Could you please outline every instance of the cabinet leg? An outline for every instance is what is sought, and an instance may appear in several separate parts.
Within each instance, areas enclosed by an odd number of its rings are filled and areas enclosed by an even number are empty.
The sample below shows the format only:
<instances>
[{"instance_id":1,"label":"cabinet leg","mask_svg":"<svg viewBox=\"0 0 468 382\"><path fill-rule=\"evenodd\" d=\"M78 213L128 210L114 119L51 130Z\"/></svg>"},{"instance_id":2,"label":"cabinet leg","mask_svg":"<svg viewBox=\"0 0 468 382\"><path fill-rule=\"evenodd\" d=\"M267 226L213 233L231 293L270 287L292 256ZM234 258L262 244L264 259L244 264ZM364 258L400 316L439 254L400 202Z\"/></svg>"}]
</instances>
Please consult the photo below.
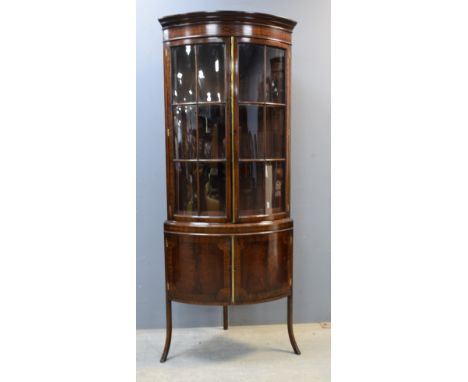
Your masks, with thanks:
<instances>
[{"instance_id":1,"label":"cabinet leg","mask_svg":"<svg viewBox=\"0 0 468 382\"><path fill-rule=\"evenodd\" d=\"M172 302L170 299L166 297L166 339L164 348L160 361L162 363L166 361L170 346L171 342L172 332Z\"/></svg>"},{"instance_id":2,"label":"cabinet leg","mask_svg":"<svg viewBox=\"0 0 468 382\"><path fill-rule=\"evenodd\" d=\"M223 305L223 326L224 330L227 330L228 328L228 307L227 305Z\"/></svg>"},{"instance_id":3,"label":"cabinet leg","mask_svg":"<svg viewBox=\"0 0 468 382\"><path fill-rule=\"evenodd\" d=\"M291 295L287 297L287 322L289 338L295 354L300 355L301 353L296 342L293 331L293 302L292 295Z\"/></svg>"}]
</instances>

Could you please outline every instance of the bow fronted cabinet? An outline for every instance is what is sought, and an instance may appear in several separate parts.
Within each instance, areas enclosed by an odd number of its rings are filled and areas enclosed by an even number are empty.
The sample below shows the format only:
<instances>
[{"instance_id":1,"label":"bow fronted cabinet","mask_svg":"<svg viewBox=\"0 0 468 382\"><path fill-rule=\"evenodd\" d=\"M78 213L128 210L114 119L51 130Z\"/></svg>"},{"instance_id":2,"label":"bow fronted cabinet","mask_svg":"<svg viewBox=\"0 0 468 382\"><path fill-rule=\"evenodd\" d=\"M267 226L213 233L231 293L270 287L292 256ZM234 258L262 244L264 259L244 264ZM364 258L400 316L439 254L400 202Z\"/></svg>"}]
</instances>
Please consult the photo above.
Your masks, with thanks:
<instances>
[{"instance_id":1,"label":"bow fronted cabinet","mask_svg":"<svg viewBox=\"0 0 468 382\"><path fill-rule=\"evenodd\" d=\"M295 353L301 354L294 339L292 322L293 268L293 223L290 217L290 199L291 39L295 21L266 14L228 11L191 13L161 18L164 46L165 119L167 190L167 220L164 224L165 254L167 336L161 362L166 360L170 346L172 330L172 301L194 304L218 305L223 307L224 329L228 327L228 305L259 303L287 297L287 321L289 337Z\"/></svg>"}]
</instances>

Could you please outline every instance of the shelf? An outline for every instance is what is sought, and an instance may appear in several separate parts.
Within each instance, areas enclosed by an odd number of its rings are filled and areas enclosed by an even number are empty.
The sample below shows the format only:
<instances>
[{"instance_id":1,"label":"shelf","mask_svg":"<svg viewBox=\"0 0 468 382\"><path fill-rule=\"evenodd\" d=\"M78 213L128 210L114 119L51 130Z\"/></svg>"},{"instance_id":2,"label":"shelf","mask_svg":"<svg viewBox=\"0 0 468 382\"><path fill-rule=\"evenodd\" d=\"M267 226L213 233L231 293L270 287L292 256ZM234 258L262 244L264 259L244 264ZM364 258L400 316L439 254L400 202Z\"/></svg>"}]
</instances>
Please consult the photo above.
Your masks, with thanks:
<instances>
[{"instance_id":1,"label":"shelf","mask_svg":"<svg viewBox=\"0 0 468 382\"><path fill-rule=\"evenodd\" d=\"M240 161L238 162L244 162L242 163L249 162L269 162L284 161L287 159L283 158L274 158L256 159L247 159L243 158L238 160Z\"/></svg>"},{"instance_id":2,"label":"shelf","mask_svg":"<svg viewBox=\"0 0 468 382\"><path fill-rule=\"evenodd\" d=\"M170 105L175 106L187 106L206 105L224 105L227 103L224 101L220 102L216 101L217 102L197 101L199 102L194 101L192 102L179 102L181 103L174 102Z\"/></svg>"},{"instance_id":3,"label":"shelf","mask_svg":"<svg viewBox=\"0 0 468 382\"><path fill-rule=\"evenodd\" d=\"M196 162L203 163L225 163L226 161L226 159L225 158L215 159L206 159L203 158L199 159L175 159L171 160L174 162L185 163L198 163Z\"/></svg>"},{"instance_id":4,"label":"shelf","mask_svg":"<svg viewBox=\"0 0 468 382\"><path fill-rule=\"evenodd\" d=\"M266 106L271 106L284 107L287 105L284 103L269 102L257 101L238 101L238 104L241 105L252 105L261 106L265 105Z\"/></svg>"}]
</instances>

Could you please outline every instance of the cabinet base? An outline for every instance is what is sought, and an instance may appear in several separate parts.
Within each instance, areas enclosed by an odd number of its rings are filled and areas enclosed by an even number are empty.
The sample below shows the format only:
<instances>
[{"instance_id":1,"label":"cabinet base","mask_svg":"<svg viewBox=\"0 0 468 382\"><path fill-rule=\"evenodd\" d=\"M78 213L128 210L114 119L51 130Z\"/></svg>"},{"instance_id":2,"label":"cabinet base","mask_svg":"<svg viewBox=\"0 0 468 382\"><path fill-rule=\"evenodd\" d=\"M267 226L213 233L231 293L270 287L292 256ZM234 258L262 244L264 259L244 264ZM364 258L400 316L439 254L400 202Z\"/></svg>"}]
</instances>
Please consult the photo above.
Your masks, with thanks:
<instances>
[{"instance_id":1,"label":"cabinet base","mask_svg":"<svg viewBox=\"0 0 468 382\"><path fill-rule=\"evenodd\" d=\"M161 363L166 362L169 351L171 342L172 334L172 300L166 297L166 339L163 352L160 361ZM299 349L294 336L293 327L293 303L292 294L287 297L287 321L288 333L291 345L295 354L300 355L301 353ZM228 305L223 305L223 326L224 330L228 330Z\"/></svg>"}]
</instances>

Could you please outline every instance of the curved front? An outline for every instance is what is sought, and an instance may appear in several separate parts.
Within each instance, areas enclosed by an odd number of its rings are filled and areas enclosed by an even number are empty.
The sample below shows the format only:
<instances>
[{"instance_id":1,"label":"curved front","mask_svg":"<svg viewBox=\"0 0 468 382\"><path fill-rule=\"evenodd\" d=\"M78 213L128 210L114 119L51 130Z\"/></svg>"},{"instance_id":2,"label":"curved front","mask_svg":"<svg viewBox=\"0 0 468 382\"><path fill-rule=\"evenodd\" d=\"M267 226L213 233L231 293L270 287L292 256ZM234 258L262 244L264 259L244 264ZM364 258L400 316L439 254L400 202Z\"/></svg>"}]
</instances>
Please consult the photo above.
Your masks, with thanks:
<instances>
[{"instance_id":1,"label":"curved front","mask_svg":"<svg viewBox=\"0 0 468 382\"><path fill-rule=\"evenodd\" d=\"M166 170L167 176L167 220L164 225L167 298L171 300L188 303L226 305L267 301L291 295L292 283L293 222L290 218L290 175L291 39L294 21L266 14L223 11L170 16L160 19L163 30L165 99Z\"/></svg>"},{"instance_id":2,"label":"curved front","mask_svg":"<svg viewBox=\"0 0 468 382\"><path fill-rule=\"evenodd\" d=\"M256 227L252 224L237 224L237 233L228 225L224 227L215 227L203 233L199 230L186 231L187 227L183 227L184 232L172 222L165 222L165 243L166 287L169 299L176 301L197 304L211 304L218 305L255 303L272 300L290 295L292 286L292 262L293 228L292 221L289 219L281 224L271 224L261 227Z\"/></svg>"}]
</instances>

